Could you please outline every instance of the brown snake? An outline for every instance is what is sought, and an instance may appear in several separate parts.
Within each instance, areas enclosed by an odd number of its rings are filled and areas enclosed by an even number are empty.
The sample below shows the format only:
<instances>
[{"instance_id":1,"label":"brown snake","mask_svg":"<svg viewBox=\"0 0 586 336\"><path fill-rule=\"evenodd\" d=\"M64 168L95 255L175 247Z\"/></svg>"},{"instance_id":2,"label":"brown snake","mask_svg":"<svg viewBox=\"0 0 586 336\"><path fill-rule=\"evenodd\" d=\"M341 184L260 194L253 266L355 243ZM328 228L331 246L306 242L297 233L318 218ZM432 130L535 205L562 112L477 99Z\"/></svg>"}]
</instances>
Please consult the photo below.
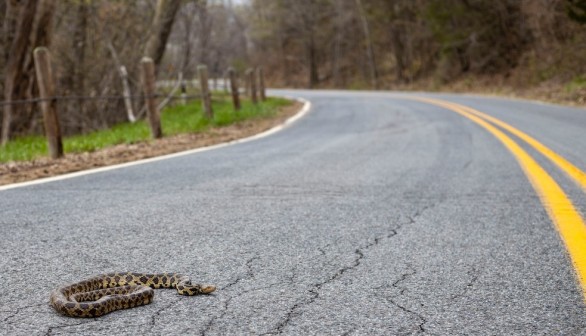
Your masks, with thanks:
<instances>
[{"instance_id":1,"label":"brown snake","mask_svg":"<svg viewBox=\"0 0 586 336\"><path fill-rule=\"evenodd\" d=\"M116 310L130 308L151 303L154 295L153 288L176 288L179 294L186 295L208 294L216 290L216 286L210 285L192 284L188 277L177 273L164 273L154 274L124 272L120 273L111 273L99 275L86 280L62 287L52 291L50 297L50 304L59 312L70 317L98 317Z\"/></svg>"}]
</instances>

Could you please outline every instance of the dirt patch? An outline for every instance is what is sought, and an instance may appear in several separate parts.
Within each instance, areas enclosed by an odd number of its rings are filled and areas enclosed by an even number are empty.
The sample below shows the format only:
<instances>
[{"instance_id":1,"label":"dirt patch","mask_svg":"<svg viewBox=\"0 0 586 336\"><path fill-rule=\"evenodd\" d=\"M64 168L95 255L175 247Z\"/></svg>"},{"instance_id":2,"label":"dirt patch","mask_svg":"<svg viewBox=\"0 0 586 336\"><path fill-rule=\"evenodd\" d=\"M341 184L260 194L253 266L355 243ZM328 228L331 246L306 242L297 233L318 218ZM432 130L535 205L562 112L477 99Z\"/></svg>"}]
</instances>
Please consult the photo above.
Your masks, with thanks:
<instances>
[{"instance_id":1,"label":"dirt patch","mask_svg":"<svg viewBox=\"0 0 586 336\"><path fill-rule=\"evenodd\" d=\"M0 164L0 185L21 182L94 168L123 163L212 145L251 136L262 132L280 124L300 110L303 104L295 101L292 105L282 107L275 116L264 118L243 121L226 127L216 128L201 133L177 135L149 141L132 144L122 144L91 152L66 154L64 158L53 160L49 158L42 158L31 161L13 162Z\"/></svg>"}]
</instances>

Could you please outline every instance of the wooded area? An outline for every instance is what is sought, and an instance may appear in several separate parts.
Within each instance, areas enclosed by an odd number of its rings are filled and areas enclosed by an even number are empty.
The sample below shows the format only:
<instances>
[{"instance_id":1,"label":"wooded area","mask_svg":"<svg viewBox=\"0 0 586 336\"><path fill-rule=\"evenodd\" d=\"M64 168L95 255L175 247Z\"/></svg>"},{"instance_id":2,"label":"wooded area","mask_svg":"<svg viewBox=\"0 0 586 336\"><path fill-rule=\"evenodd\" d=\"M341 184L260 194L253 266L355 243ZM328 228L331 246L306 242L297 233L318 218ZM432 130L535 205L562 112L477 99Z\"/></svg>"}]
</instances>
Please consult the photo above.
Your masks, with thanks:
<instances>
[{"instance_id":1,"label":"wooded area","mask_svg":"<svg viewBox=\"0 0 586 336\"><path fill-rule=\"evenodd\" d=\"M507 81L515 85L535 85L548 80L566 81L580 80L586 69L586 35L580 19L584 17L585 1L577 0L327 0L252 0L249 11L250 37L253 47L252 61L263 61L271 74L280 74L272 81L287 86L353 88L394 88L423 81L436 87L469 76L489 76L492 80Z\"/></svg>"},{"instance_id":2,"label":"wooded area","mask_svg":"<svg viewBox=\"0 0 586 336\"><path fill-rule=\"evenodd\" d=\"M142 94L140 60L146 56L154 61L158 80L176 78L180 72L187 79L197 78L197 65L206 64L210 78L225 78L229 67L235 70L245 83L244 71L248 68L262 65L269 86L366 89L441 89L460 82L472 91L480 84L518 88L536 87L555 88L582 99L586 85L586 14L586 0L253 0L243 1L219 0L148 0L126 1L102 0L0 0L0 22L3 32L0 41L0 85L4 96L2 106L2 141L7 141L10 136L42 133L42 116L39 102L22 102L39 96L32 51L40 45L51 50L57 96L81 97L57 102L62 130L69 135L111 126L122 121L146 117L143 99L84 99L92 97L138 96Z\"/></svg>"}]
</instances>

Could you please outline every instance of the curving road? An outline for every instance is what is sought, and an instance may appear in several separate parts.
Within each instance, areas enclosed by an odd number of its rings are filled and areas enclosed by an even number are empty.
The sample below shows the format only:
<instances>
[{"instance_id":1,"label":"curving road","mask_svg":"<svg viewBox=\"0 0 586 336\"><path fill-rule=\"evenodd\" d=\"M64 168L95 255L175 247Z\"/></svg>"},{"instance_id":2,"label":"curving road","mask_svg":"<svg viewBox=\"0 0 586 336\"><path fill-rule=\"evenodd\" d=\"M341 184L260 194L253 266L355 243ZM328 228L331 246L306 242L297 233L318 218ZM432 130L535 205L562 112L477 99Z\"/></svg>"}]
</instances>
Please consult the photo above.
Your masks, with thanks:
<instances>
[{"instance_id":1,"label":"curving road","mask_svg":"<svg viewBox=\"0 0 586 336\"><path fill-rule=\"evenodd\" d=\"M586 172L586 110L539 103L473 96L329 91L272 91L276 94L304 97L313 103L310 113L282 131L262 139L195 154L43 184L0 191L0 335L142 335L147 334L212 335L586 335L586 300L574 263L545 206L516 159L495 136L476 123L444 107L409 98L428 97L467 106L493 116L530 135ZM129 270L146 272L177 271L218 286L218 291L210 296L182 297L170 290L157 290L155 301L147 306L115 312L95 320L60 317L46 304L51 288L104 272ZM511 136L558 182L579 213L586 214L586 191L530 146Z\"/></svg>"}]
</instances>

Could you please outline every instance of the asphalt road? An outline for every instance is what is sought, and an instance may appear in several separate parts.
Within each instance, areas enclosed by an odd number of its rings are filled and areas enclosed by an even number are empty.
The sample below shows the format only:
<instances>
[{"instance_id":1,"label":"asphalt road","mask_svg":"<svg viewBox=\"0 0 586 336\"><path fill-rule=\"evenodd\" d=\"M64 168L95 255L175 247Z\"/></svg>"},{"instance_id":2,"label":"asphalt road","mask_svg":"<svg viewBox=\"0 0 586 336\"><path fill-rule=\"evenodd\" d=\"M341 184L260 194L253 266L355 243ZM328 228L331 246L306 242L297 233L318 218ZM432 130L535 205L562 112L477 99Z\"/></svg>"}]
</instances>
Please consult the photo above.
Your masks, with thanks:
<instances>
[{"instance_id":1,"label":"asphalt road","mask_svg":"<svg viewBox=\"0 0 586 336\"><path fill-rule=\"evenodd\" d=\"M296 91L276 91L272 93L303 97L313 102L310 113L279 133L258 140L186 156L54 182L0 192L0 335L278 335L586 335L585 299L563 242L518 162L493 135L458 114L436 106L400 98L391 93ZM62 318L48 304L49 291L61 285L110 271L181 272L201 282L217 284L219 290L210 296L183 297L170 290L156 290L154 303L92 319ZM456 95L424 95L464 104L495 116L539 140L586 171L586 110L530 102ZM578 210L586 214L586 195L564 174L525 145L525 147L565 190Z\"/></svg>"}]
</instances>

